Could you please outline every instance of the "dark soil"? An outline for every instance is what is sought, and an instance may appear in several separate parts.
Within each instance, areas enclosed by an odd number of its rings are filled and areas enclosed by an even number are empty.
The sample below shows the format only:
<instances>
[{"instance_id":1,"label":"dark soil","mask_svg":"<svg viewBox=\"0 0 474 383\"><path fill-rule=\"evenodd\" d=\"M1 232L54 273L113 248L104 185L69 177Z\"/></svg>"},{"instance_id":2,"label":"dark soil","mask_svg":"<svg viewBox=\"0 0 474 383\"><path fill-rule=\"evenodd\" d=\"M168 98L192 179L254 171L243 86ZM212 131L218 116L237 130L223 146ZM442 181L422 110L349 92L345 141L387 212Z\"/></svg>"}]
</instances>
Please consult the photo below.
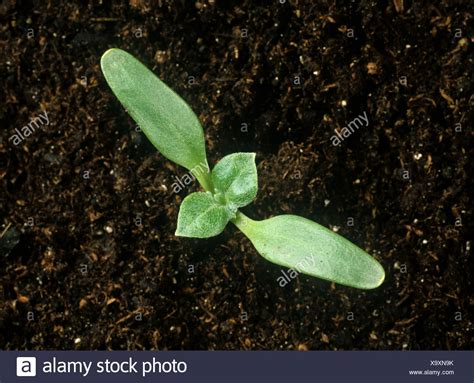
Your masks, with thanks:
<instances>
[{"instance_id":1,"label":"dark soil","mask_svg":"<svg viewBox=\"0 0 474 383\"><path fill-rule=\"evenodd\" d=\"M472 177L473 17L469 1L268 1L261 5L251 1L149 2L49 2L11 0L0 3L1 32L0 167L0 349L473 349ZM120 47L135 55L189 102L205 126L210 164L235 151L257 152L260 189L256 202L243 210L256 220L284 213L299 214L334 229L375 256L386 268L386 282L376 290L360 291L301 275L283 289L277 282L281 269L260 257L246 238L231 224L220 236L203 241L174 237L179 203L197 184L174 195L171 184L186 171L163 158L146 140L109 90L98 65L101 54L110 47ZM51 121L16 146L8 139L44 110ZM371 122L334 147L331 136L364 111Z\"/></svg>"}]
</instances>

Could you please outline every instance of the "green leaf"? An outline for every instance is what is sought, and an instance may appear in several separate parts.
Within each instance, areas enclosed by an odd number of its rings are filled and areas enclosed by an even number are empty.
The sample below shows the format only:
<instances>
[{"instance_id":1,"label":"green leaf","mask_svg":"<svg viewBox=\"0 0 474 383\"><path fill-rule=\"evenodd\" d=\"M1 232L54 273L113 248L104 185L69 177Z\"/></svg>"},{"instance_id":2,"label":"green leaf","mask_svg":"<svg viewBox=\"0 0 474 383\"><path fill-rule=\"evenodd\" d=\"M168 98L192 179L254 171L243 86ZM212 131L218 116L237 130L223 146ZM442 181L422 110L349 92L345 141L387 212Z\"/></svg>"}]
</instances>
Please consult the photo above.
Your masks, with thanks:
<instances>
[{"instance_id":1,"label":"green leaf","mask_svg":"<svg viewBox=\"0 0 474 383\"><path fill-rule=\"evenodd\" d=\"M212 171L211 176L217 198L221 199L222 203L227 204L230 208L235 210L240 207L248 205L256 197L258 188L257 171L255 163L255 153L235 153L226 156L219 161Z\"/></svg>"},{"instance_id":2,"label":"green leaf","mask_svg":"<svg viewBox=\"0 0 474 383\"><path fill-rule=\"evenodd\" d=\"M203 130L198 119L186 102L164 83L152 72L130 54L122 50L113 48L105 52L101 59L101 67L108 84L116 96L155 147L168 159L190 170L202 167L208 168L206 156Z\"/></svg>"},{"instance_id":3,"label":"green leaf","mask_svg":"<svg viewBox=\"0 0 474 383\"><path fill-rule=\"evenodd\" d=\"M215 236L221 233L230 219L236 215L225 206L220 204L216 201L211 193L207 192L196 192L187 196L182 202L178 216L178 220L177 229L175 235L184 237L205 238Z\"/></svg>"},{"instance_id":4,"label":"green leaf","mask_svg":"<svg viewBox=\"0 0 474 383\"><path fill-rule=\"evenodd\" d=\"M380 286L384 279L385 275L383 268L377 261L364 251L341 236L314 222L298 216L290 215L283 215L260 221L253 221L240 212L234 222L238 227L251 241L259 253L268 260L276 264L287 267L299 272L352 287L363 289L371 289Z\"/></svg>"}]
</instances>

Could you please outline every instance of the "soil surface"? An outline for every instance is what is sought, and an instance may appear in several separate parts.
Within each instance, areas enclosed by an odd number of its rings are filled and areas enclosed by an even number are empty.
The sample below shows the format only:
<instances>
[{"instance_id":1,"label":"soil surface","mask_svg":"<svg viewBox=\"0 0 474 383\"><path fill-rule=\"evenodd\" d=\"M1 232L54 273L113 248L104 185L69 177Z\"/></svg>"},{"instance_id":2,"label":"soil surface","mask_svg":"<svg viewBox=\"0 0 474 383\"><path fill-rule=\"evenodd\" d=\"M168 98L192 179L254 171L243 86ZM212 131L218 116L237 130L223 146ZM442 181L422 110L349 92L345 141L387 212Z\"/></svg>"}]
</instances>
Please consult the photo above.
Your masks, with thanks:
<instances>
[{"instance_id":1,"label":"soil surface","mask_svg":"<svg viewBox=\"0 0 474 383\"><path fill-rule=\"evenodd\" d=\"M0 349L347 349L473 349L473 326L472 191L473 15L468 1L236 1L115 2L44 2L12 0L0 4L1 83L0 104ZM102 53L110 47L124 48L147 65L189 103L204 125L210 164L235 151L257 152L260 189L256 201L242 210L256 220L288 212L310 218L338 232L375 256L387 271L382 287L367 292L300 275L282 288L277 281L283 270L260 257L249 241L231 223L220 236L203 241L174 237L179 204L188 193L199 189L196 183L175 194L171 186L186 170L164 159L145 138L108 88L98 66ZM335 139L352 120L366 112L369 121L334 146ZM12 135L34 120L40 127L15 145ZM46 111L49 123L40 123L38 117Z\"/></svg>"}]
</instances>

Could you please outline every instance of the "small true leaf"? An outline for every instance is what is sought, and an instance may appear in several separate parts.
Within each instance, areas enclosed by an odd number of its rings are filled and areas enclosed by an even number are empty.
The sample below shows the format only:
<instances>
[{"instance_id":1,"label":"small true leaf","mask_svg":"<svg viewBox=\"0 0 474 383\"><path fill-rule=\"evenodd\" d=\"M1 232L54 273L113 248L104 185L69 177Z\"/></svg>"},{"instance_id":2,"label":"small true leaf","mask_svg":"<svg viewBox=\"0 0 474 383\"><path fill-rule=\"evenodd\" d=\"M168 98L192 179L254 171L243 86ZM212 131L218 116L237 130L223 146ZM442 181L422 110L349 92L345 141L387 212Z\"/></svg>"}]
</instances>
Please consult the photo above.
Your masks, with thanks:
<instances>
[{"instance_id":1,"label":"small true leaf","mask_svg":"<svg viewBox=\"0 0 474 383\"><path fill-rule=\"evenodd\" d=\"M345 285L363 289L370 289L378 287L383 281L385 276L383 268L377 261L364 251L341 236L314 222L298 216L290 215L283 215L260 221L254 221L240 213L234 222L239 228L251 241L259 253L268 260L276 264L287 267L299 272Z\"/></svg>"},{"instance_id":2,"label":"small true leaf","mask_svg":"<svg viewBox=\"0 0 474 383\"><path fill-rule=\"evenodd\" d=\"M224 196L225 202L230 207L234 209L248 205L256 197L258 188L257 171L255 163L255 153L235 153L223 157L217 164L212 171L211 176L216 193L220 193Z\"/></svg>"},{"instance_id":3,"label":"small true leaf","mask_svg":"<svg viewBox=\"0 0 474 383\"><path fill-rule=\"evenodd\" d=\"M186 102L164 83L152 72L133 56L122 50L114 48L104 53L101 59L101 67L108 84L116 96L155 147L168 159L190 170L198 166L206 167L207 163L203 130L198 119Z\"/></svg>"},{"instance_id":4,"label":"small true leaf","mask_svg":"<svg viewBox=\"0 0 474 383\"><path fill-rule=\"evenodd\" d=\"M184 237L205 238L215 236L221 233L224 229L229 220L235 216L226 206L220 204L216 201L211 193L207 192L196 192L187 196L183 201L180 207L178 218L177 229L175 235Z\"/></svg>"}]
</instances>

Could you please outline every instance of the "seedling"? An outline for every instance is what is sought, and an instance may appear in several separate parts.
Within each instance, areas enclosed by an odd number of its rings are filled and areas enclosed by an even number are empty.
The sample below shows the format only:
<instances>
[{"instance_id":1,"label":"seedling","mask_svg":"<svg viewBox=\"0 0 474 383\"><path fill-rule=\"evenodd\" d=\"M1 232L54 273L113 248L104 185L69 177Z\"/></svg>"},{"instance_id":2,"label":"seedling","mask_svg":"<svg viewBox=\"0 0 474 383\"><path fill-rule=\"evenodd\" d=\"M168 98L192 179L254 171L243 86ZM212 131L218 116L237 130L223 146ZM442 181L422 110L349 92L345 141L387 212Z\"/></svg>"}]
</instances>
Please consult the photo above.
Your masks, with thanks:
<instances>
[{"instance_id":1,"label":"seedling","mask_svg":"<svg viewBox=\"0 0 474 383\"><path fill-rule=\"evenodd\" d=\"M197 179L205 191L192 193L185 198L180 207L175 235L184 237L205 238L221 234L229 221L236 225L250 240L258 252L269 261L305 274L360 289L371 289L380 286L385 277L383 267L366 252L336 233L310 220L294 215L282 215L259 221L251 219L238 210L251 203L256 196L258 187L255 153L235 153L224 156L210 172L206 155L204 134L200 122L186 102L134 57L121 49L109 49L101 58L101 69L113 92L154 146L168 159L188 169Z\"/></svg>"}]
</instances>

